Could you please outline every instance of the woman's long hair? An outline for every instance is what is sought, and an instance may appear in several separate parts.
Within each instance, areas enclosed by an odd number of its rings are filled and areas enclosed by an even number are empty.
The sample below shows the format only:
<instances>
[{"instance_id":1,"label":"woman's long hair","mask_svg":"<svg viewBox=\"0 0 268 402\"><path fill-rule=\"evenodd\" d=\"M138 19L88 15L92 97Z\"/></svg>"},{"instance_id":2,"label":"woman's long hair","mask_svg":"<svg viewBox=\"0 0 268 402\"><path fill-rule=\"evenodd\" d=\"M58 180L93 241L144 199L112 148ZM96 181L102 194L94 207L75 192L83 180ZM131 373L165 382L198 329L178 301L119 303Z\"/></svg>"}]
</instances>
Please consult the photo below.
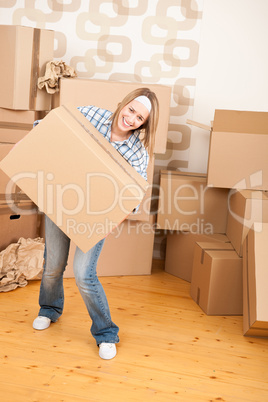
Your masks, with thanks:
<instances>
[{"instance_id":1,"label":"woman's long hair","mask_svg":"<svg viewBox=\"0 0 268 402\"><path fill-rule=\"evenodd\" d=\"M159 103L157 98L154 92L147 88L139 88L129 93L119 104L117 108L111 117L113 122L113 124L117 124L118 118L121 111L124 107L137 97L143 95L149 98L151 102L152 107L148 118L145 123L140 126L138 130L145 133L142 140L150 156L154 155L153 154L155 139L155 135L158 123L159 117Z\"/></svg>"}]
</instances>

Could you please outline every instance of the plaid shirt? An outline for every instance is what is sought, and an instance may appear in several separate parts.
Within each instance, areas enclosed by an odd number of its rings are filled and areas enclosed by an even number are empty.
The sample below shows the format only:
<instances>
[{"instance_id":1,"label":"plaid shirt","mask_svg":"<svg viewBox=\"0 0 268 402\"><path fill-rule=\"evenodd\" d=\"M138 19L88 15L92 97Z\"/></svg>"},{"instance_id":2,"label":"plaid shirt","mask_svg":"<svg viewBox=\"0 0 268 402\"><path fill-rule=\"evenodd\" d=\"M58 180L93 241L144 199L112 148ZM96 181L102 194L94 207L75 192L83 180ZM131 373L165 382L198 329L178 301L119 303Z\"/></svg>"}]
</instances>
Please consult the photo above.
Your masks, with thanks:
<instances>
[{"instance_id":1,"label":"plaid shirt","mask_svg":"<svg viewBox=\"0 0 268 402\"><path fill-rule=\"evenodd\" d=\"M135 168L138 173L147 181L147 169L149 158L147 151L142 143L139 138L140 131L136 130L132 133L128 139L123 141L111 141L111 129L112 121L108 119L111 117L112 113L108 110L99 108L95 106L86 106L82 107L78 107L78 109L114 147L127 161L131 166Z\"/></svg>"}]
</instances>

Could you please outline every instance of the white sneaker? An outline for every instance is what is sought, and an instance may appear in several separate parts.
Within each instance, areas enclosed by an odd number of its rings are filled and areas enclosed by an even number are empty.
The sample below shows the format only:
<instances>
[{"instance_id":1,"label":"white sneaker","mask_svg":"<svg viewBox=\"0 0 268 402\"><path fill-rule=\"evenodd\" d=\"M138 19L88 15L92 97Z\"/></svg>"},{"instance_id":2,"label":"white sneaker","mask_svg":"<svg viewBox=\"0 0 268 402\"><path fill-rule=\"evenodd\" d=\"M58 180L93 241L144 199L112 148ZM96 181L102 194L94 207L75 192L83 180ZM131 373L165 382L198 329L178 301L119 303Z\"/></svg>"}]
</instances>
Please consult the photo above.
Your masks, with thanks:
<instances>
[{"instance_id":1,"label":"white sneaker","mask_svg":"<svg viewBox=\"0 0 268 402\"><path fill-rule=\"evenodd\" d=\"M103 359L107 360L111 359L115 357L117 352L115 343L106 343L104 342L99 345L99 356Z\"/></svg>"},{"instance_id":2,"label":"white sneaker","mask_svg":"<svg viewBox=\"0 0 268 402\"><path fill-rule=\"evenodd\" d=\"M33 322L33 328L37 330L42 330L47 329L50 325L51 321L48 317L42 316L38 316Z\"/></svg>"}]
</instances>

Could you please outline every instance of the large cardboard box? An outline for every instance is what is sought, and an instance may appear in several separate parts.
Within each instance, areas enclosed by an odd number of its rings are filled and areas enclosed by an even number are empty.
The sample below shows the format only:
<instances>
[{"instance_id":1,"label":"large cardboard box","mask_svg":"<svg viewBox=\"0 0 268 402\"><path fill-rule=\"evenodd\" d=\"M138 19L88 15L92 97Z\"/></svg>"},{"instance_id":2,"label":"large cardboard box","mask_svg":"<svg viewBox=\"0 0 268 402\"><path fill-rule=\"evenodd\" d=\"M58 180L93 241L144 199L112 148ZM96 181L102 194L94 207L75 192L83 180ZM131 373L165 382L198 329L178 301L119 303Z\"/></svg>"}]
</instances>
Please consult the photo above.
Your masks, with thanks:
<instances>
[{"instance_id":1,"label":"large cardboard box","mask_svg":"<svg viewBox=\"0 0 268 402\"><path fill-rule=\"evenodd\" d=\"M226 235L222 234L213 234L209 235L201 234L197 234L189 232L171 232L167 234L166 248L165 265L165 270L166 272L189 282L191 282L194 251L196 241L197 242L230 242Z\"/></svg>"},{"instance_id":2,"label":"large cardboard box","mask_svg":"<svg viewBox=\"0 0 268 402\"><path fill-rule=\"evenodd\" d=\"M32 202L27 202L29 203L18 204L16 212L10 209L8 205L0 205L0 251L4 250L9 244L14 243L18 241L20 237L29 238L34 238L39 237L40 223L40 217L38 211L36 207Z\"/></svg>"},{"instance_id":3,"label":"large cardboard box","mask_svg":"<svg viewBox=\"0 0 268 402\"><path fill-rule=\"evenodd\" d=\"M32 129L34 121L38 118L37 112L31 111L20 111L0 108L0 161L8 154L15 144L19 141ZM0 169L0 201L4 201L2 199L6 192L6 187L10 180L8 176ZM10 194L17 193L19 190L15 184L9 193Z\"/></svg>"},{"instance_id":4,"label":"large cardboard box","mask_svg":"<svg viewBox=\"0 0 268 402\"><path fill-rule=\"evenodd\" d=\"M192 298L202 309L208 315L243 315L242 285L242 259L237 254L230 243L199 243L197 242L195 246L191 285L190 292Z\"/></svg>"},{"instance_id":5,"label":"large cardboard box","mask_svg":"<svg viewBox=\"0 0 268 402\"><path fill-rule=\"evenodd\" d=\"M142 87L146 87L155 92L159 101L159 121L156 135L154 151L156 153L165 153L166 149L171 97L171 87L162 85L120 82L99 80L76 78L71 79L61 78L59 92L53 95L53 104L55 108L63 104L69 103L75 106L93 105L113 111L115 111L119 103L127 94L136 89Z\"/></svg>"},{"instance_id":6,"label":"large cardboard box","mask_svg":"<svg viewBox=\"0 0 268 402\"><path fill-rule=\"evenodd\" d=\"M51 96L44 90L39 90L37 86L38 82L38 78L44 76L45 73L46 63L53 59L54 47L54 32L49 30L13 25L0 25L0 52L1 56L0 77L0 107L11 109L30 110L49 110L51 107Z\"/></svg>"},{"instance_id":7,"label":"large cardboard box","mask_svg":"<svg viewBox=\"0 0 268 402\"><path fill-rule=\"evenodd\" d=\"M229 190L225 189L212 188L208 188L206 182L206 175L194 173L164 170L160 172L160 180L159 203L157 222L159 229L186 231L194 233L200 233L209 234L226 232L227 214L227 203Z\"/></svg>"},{"instance_id":8,"label":"large cardboard box","mask_svg":"<svg viewBox=\"0 0 268 402\"><path fill-rule=\"evenodd\" d=\"M154 164L155 158L153 155L150 159L149 157L149 162L147 170L147 177L148 187L146 191L145 195L140 204L138 209L134 212L131 212L127 219L137 221L151 222L152 220L151 205L153 184L154 172ZM0 161L4 156L3 154L1 159L1 143L0 145ZM1 169L0 171L0 179L1 177ZM1 187L1 181L0 183L0 189ZM2 173L6 176L3 172Z\"/></svg>"},{"instance_id":9,"label":"large cardboard box","mask_svg":"<svg viewBox=\"0 0 268 402\"><path fill-rule=\"evenodd\" d=\"M253 336L268 337L268 293L267 291L268 275L267 263L268 259L268 223L262 224L258 223L254 223L248 233L243 246L244 247L243 258L243 334L249 336Z\"/></svg>"},{"instance_id":10,"label":"large cardboard box","mask_svg":"<svg viewBox=\"0 0 268 402\"><path fill-rule=\"evenodd\" d=\"M28 133L33 127L34 121L40 119L42 116L42 112L32 111L13 110L9 109L0 108L0 161L9 153L15 144L25 137ZM24 195L18 187L14 183L13 187L10 182L10 178L0 169L0 202L6 201L6 197L14 199L13 195L15 195L15 199L21 201L25 199L29 201L29 198ZM7 193L7 185L10 183L9 191Z\"/></svg>"},{"instance_id":11,"label":"large cardboard box","mask_svg":"<svg viewBox=\"0 0 268 402\"><path fill-rule=\"evenodd\" d=\"M0 161L8 154L16 143L26 136L33 127L34 121L39 118L39 112L31 111L26 111L6 109L0 108ZM6 191L8 183L10 183L10 179L0 168L0 203L6 200L6 195L10 200L11 194L16 194L17 200L19 195L20 190L18 186L14 185L10 185L8 193ZM26 197L20 197L21 199Z\"/></svg>"},{"instance_id":12,"label":"large cardboard box","mask_svg":"<svg viewBox=\"0 0 268 402\"><path fill-rule=\"evenodd\" d=\"M153 255L155 228L154 224L150 222L132 221L127 219L120 224L114 231L107 236L101 253L99 259L97 267L97 273L99 277L108 276L120 276L143 275L150 275L151 273ZM73 266L73 260L76 248L75 244L71 242L68 264L64 274L65 279L66 278L74 277Z\"/></svg>"},{"instance_id":13,"label":"large cardboard box","mask_svg":"<svg viewBox=\"0 0 268 402\"><path fill-rule=\"evenodd\" d=\"M0 163L0 167L31 199L39 208L79 246L82 251L86 252L130 214L135 207L140 203L149 185L141 176L94 127L77 108L70 106L62 106L53 110L21 141L10 152Z\"/></svg>"},{"instance_id":14,"label":"large cardboard box","mask_svg":"<svg viewBox=\"0 0 268 402\"><path fill-rule=\"evenodd\" d=\"M268 112L237 111L235 110L216 110L210 139L210 143L208 165L208 175L207 180L208 186L227 188L268 190L268 167L267 160L268 138Z\"/></svg>"},{"instance_id":15,"label":"large cardboard box","mask_svg":"<svg viewBox=\"0 0 268 402\"><path fill-rule=\"evenodd\" d=\"M229 195L229 203L226 233L237 253L241 256L243 255L243 243L248 232L254 222L268 222L268 193L262 191L240 190L232 190Z\"/></svg>"}]
</instances>

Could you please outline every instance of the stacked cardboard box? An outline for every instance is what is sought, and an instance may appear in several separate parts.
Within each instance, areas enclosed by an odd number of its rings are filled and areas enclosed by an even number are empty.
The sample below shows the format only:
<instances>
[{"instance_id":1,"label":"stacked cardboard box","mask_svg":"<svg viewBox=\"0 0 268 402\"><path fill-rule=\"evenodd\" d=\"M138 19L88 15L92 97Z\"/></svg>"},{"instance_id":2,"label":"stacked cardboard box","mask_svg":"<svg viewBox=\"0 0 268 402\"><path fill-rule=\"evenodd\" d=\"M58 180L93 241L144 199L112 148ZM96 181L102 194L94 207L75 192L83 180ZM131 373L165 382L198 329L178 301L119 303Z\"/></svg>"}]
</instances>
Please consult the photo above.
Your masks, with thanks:
<instances>
[{"instance_id":1,"label":"stacked cardboard box","mask_svg":"<svg viewBox=\"0 0 268 402\"><path fill-rule=\"evenodd\" d=\"M268 301L267 289L268 277L268 271L267 267L268 253L267 243L268 235L268 223L254 223L250 229L243 244L243 279L244 283L243 290L243 329L244 335L267 337L268 335L268 313L267 309Z\"/></svg>"},{"instance_id":2,"label":"stacked cardboard box","mask_svg":"<svg viewBox=\"0 0 268 402\"><path fill-rule=\"evenodd\" d=\"M197 233L178 231L167 233L166 247L165 266L165 271L186 281L191 282L192 278L192 273L194 256L195 244L198 242L204 242L231 243L225 234L211 234Z\"/></svg>"},{"instance_id":3,"label":"stacked cardboard box","mask_svg":"<svg viewBox=\"0 0 268 402\"><path fill-rule=\"evenodd\" d=\"M161 171L158 222L159 227L167 231L167 242L165 267L166 271L183 279L191 282L191 295L198 305L208 314L224 315L235 314L244 314L244 330L245 334L267 334L267 315L262 314L268 301L264 302L264 292L259 291L258 283L253 281L254 275L258 275L258 281L265 280L264 258L260 258L262 246L256 247L256 243L263 245L268 239L267 231L256 232L256 227L265 227L268 222L268 167L267 163L268 135L268 113L221 110L216 110L212 127L190 121L189 123L210 130L210 145L207 175L169 171ZM262 319L258 318L257 301L261 303ZM244 313L242 307L242 285L244 294ZM244 265L244 278L242 272L242 262ZM257 297L256 292L261 292L261 297ZM253 306L251 313L249 305ZM255 328L251 332L251 326ZM209 227L213 230L208 232ZM217 238L221 234L222 238Z\"/></svg>"},{"instance_id":4,"label":"stacked cardboard box","mask_svg":"<svg viewBox=\"0 0 268 402\"><path fill-rule=\"evenodd\" d=\"M0 97L0 161L6 156L19 141L23 139L32 128L34 121L40 118L43 112L51 108L51 96L37 88L38 77L44 75L46 63L53 59L54 43L54 32L46 30L28 27L12 25L0 25L0 45L1 61L0 82L1 86ZM36 206L20 188L0 169L0 219L1 223L0 246L0 251L7 247L11 242L15 242L21 237L29 237L34 238L39 234L40 216Z\"/></svg>"},{"instance_id":5,"label":"stacked cardboard box","mask_svg":"<svg viewBox=\"0 0 268 402\"><path fill-rule=\"evenodd\" d=\"M12 208L7 204L2 203L0 206L0 225L1 229L0 234L0 251L4 250L9 244L14 243L18 241L20 237L29 238L33 239L39 236L40 232L40 224L41 226L40 214L39 214L35 204L29 201L27 202L23 202L15 203L15 209L13 203Z\"/></svg>"},{"instance_id":6,"label":"stacked cardboard box","mask_svg":"<svg viewBox=\"0 0 268 402\"><path fill-rule=\"evenodd\" d=\"M217 242L209 243L202 243L196 243L194 253L193 272L190 293L192 297L207 315L241 315L243 307L242 304L242 260L237 254L230 243L221 243Z\"/></svg>"},{"instance_id":7,"label":"stacked cardboard box","mask_svg":"<svg viewBox=\"0 0 268 402\"><path fill-rule=\"evenodd\" d=\"M165 268L166 272L170 273L183 279L191 282L193 257L194 246L196 241L215 241L226 242L228 240L225 234L226 232L228 205L228 189L208 188L206 182L206 175L202 174L163 170L160 173L160 190L159 205L157 219L157 225L158 229L167 231L167 238Z\"/></svg>"},{"instance_id":8,"label":"stacked cardboard box","mask_svg":"<svg viewBox=\"0 0 268 402\"><path fill-rule=\"evenodd\" d=\"M232 248L232 253L225 251L225 258L221 248L225 246L218 244L218 250L211 250L216 244L206 245L199 243L195 243L191 288L191 294L193 298L207 314L243 314L244 328L244 335L267 336L268 321L267 310L267 294L262 285L267 282L267 274L265 253L267 249L268 233L267 229L268 219L268 167L267 163L268 135L268 112L256 112L225 110L216 110L210 136L210 144L208 165L207 182L208 187L228 190L228 205L226 229L226 234ZM235 289L235 296L239 295L240 300L233 298L233 302L230 306L225 298L226 293L232 295ZM221 272L225 272L228 282L221 277ZM244 297L241 296L241 282L242 284ZM243 298L243 311L240 307ZM243 262L243 275L241 268ZM236 264L236 270L232 264ZM242 283L239 278L241 275Z\"/></svg>"},{"instance_id":9,"label":"stacked cardboard box","mask_svg":"<svg viewBox=\"0 0 268 402\"><path fill-rule=\"evenodd\" d=\"M227 235L240 257L243 257L243 244L249 230L255 222L262 223L268 223L268 193L256 190L231 190L229 197L229 206L226 235Z\"/></svg>"},{"instance_id":10,"label":"stacked cardboard box","mask_svg":"<svg viewBox=\"0 0 268 402\"><path fill-rule=\"evenodd\" d=\"M267 228L268 216L268 199L267 195L268 185L268 167L267 160L268 138L268 112L216 110L211 134L208 167L208 185L230 189L227 225L226 233L237 253L243 261L243 291L244 295L243 306L244 335L267 336L268 318L266 312L267 298L261 284L265 283L267 279L267 271L265 255L268 238ZM254 317L254 302L257 311Z\"/></svg>"},{"instance_id":11,"label":"stacked cardboard box","mask_svg":"<svg viewBox=\"0 0 268 402\"><path fill-rule=\"evenodd\" d=\"M230 110L216 110L214 116L213 127L210 137L210 142L207 184L209 186L233 189L268 190L268 173L267 160L268 138L268 112L262 112L238 111Z\"/></svg>"},{"instance_id":12,"label":"stacked cardboard box","mask_svg":"<svg viewBox=\"0 0 268 402\"><path fill-rule=\"evenodd\" d=\"M44 91L38 89L38 78L44 75L47 62L53 60L54 44L54 31L15 25L0 25L0 43L1 65L0 83L1 87L0 98L0 107L15 110L38 110L36 111L50 110L51 106L51 96Z\"/></svg>"},{"instance_id":13,"label":"stacked cardboard box","mask_svg":"<svg viewBox=\"0 0 268 402\"><path fill-rule=\"evenodd\" d=\"M34 111L25 111L8 109L0 108L0 160L2 160L11 150L15 144L25 137L28 132L32 129L34 121L39 117L39 113ZM8 196L19 193L19 189L16 185L11 183L9 177L0 169L0 187L1 201L5 200L4 195Z\"/></svg>"}]
</instances>

